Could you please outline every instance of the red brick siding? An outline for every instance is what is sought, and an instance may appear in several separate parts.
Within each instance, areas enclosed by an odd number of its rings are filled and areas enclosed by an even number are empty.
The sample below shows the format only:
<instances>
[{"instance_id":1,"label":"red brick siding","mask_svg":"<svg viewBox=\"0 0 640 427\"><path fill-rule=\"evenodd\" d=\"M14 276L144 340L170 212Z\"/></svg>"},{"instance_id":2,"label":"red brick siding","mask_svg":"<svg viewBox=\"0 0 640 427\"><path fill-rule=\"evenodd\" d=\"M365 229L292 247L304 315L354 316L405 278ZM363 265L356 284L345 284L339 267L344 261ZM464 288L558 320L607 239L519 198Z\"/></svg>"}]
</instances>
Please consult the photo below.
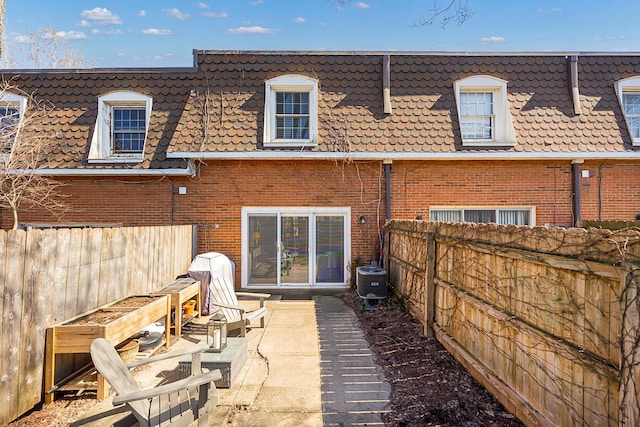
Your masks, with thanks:
<instances>
[{"instance_id":1,"label":"red brick siding","mask_svg":"<svg viewBox=\"0 0 640 427\"><path fill-rule=\"evenodd\" d=\"M352 259L359 256L365 261L378 258L379 246L378 230L385 220L385 194L384 169L381 162L281 161L206 161L195 178L105 178L69 179L63 190L70 195L69 203L72 210L60 220L64 222L122 222L125 226L140 225L158 225L173 224L200 224L199 252L221 251L235 261L239 272L241 256L240 249L241 207L351 207ZM571 204L571 165L569 160L552 162L534 161L395 161L392 166L391 185L392 218L411 219L419 215L428 220L430 206L536 206L536 224L570 225L572 221ZM586 162L580 169L592 171L593 177L581 178L582 219L599 219L599 171L602 170L602 219L632 220L640 209L640 163L608 163ZM20 214L20 222L55 221L50 216L37 210L25 209ZM11 227L11 216L7 210L2 210L2 228ZM187 188L187 195L172 194L181 185ZM366 225L359 224L360 215L366 216Z\"/></svg>"},{"instance_id":2,"label":"red brick siding","mask_svg":"<svg viewBox=\"0 0 640 427\"><path fill-rule=\"evenodd\" d=\"M430 206L536 206L536 224L551 224L568 225L572 223L571 206L571 171L570 162L498 161L446 161L432 162L395 162L392 167L392 217L402 219L412 219L419 215L428 220Z\"/></svg>"},{"instance_id":3,"label":"red brick siding","mask_svg":"<svg viewBox=\"0 0 640 427\"><path fill-rule=\"evenodd\" d=\"M634 220L636 215L640 212L640 164L632 162L610 162L586 162L581 166L581 170L590 171L590 177L581 178L581 218L587 220Z\"/></svg>"}]
</instances>

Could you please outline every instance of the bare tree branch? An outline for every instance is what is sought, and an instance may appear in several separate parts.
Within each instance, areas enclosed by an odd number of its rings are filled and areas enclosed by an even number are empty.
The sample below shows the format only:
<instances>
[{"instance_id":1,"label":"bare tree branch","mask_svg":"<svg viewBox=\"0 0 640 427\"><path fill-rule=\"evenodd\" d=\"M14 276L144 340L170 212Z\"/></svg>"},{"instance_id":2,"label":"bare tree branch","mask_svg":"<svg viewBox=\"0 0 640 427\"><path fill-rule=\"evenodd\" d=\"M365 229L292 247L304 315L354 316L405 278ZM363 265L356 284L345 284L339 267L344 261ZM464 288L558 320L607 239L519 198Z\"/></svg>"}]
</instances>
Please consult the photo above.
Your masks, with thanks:
<instances>
[{"instance_id":1,"label":"bare tree branch","mask_svg":"<svg viewBox=\"0 0 640 427\"><path fill-rule=\"evenodd\" d=\"M439 5L439 1L435 0L433 6L430 10L430 14L420 19L416 25L421 26L432 25L436 22L440 22L442 28L446 27L449 23L454 22L459 26L471 18L473 14L473 10L470 9L466 0L450 0L444 5Z\"/></svg>"},{"instance_id":2,"label":"bare tree branch","mask_svg":"<svg viewBox=\"0 0 640 427\"><path fill-rule=\"evenodd\" d=\"M3 40L0 64L3 68L70 68L82 66L89 66L87 59L83 56L81 52L75 49L52 27L46 27L28 33L21 38L20 44L14 40L10 40L2 33L2 40Z\"/></svg>"},{"instance_id":3,"label":"bare tree branch","mask_svg":"<svg viewBox=\"0 0 640 427\"><path fill-rule=\"evenodd\" d=\"M427 9L428 13L424 16L420 18L414 26L417 27L433 25L438 21L442 28L446 27L449 23L454 22L458 25L462 25L466 21L471 18L474 12L468 6L467 0L434 0L433 6L429 9ZM351 3L351 0L332 0L331 3L336 7L344 7Z\"/></svg>"},{"instance_id":4,"label":"bare tree branch","mask_svg":"<svg viewBox=\"0 0 640 427\"><path fill-rule=\"evenodd\" d=\"M4 50L4 45L3 41L4 37L4 21L6 6L5 0L0 0L0 59L2 56L2 54Z\"/></svg>"},{"instance_id":5,"label":"bare tree branch","mask_svg":"<svg viewBox=\"0 0 640 427\"><path fill-rule=\"evenodd\" d=\"M0 206L10 210L13 216L13 229L18 228L18 213L21 207L43 209L59 218L68 210L65 201L66 196L62 195L59 191L64 184L38 173L38 169L47 166L47 148L56 136L45 132L30 130L38 127L38 123L51 112L52 106L37 100L32 95L22 91L9 81L2 81L0 85L0 93L12 93L27 98L27 106L21 113L20 120L14 122L6 120L6 115L0 118Z\"/></svg>"}]
</instances>

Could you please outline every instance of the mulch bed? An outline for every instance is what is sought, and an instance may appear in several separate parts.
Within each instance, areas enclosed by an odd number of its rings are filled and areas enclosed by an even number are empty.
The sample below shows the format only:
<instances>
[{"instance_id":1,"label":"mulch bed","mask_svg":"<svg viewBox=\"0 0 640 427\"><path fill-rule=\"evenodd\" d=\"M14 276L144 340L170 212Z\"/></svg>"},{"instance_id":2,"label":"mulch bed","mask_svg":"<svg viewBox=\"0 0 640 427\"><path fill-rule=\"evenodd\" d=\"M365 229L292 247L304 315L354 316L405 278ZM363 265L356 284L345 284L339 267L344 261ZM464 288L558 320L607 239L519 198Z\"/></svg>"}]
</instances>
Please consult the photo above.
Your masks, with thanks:
<instances>
[{"instance_id":1,"label":"mulch bed","mask_svg":"<svg viewBox=\"0 0 640 427\"><path fill-rule=\"evenodd\" d=\"M392 389L390 411L382 416L387 426L498 426L516 427L524 424L504 409L502 405L471 377L437 340L423 337L422 327L404 308L400 301L392 297L372 310L363 310L362 301L354 292L343 295L344 302L355 310L365 336Z\"/></svg>"}]
</instances>

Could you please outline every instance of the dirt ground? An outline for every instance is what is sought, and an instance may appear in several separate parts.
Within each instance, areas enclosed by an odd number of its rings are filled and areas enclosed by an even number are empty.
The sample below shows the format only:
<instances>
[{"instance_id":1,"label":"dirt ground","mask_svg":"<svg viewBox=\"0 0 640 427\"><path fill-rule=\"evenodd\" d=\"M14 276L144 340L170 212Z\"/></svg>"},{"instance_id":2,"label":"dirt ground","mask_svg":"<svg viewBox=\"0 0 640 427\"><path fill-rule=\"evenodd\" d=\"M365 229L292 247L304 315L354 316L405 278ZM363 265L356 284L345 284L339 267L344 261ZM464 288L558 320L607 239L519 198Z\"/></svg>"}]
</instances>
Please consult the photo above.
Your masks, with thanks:
<instances>
[{"instance_id":1,"label":"dirt ground","mask_svg":"<svg viewBox=\"0 0 640 427\"><path fill-rule=\"evenodd\" d=\"M343 301L354 310L358 317L365 336L392 389L390 412L382 416L387 426L473 426L515 427L523 425L519 420L505 410L503 406L472 378L464 369L445 349L437 340L425 338L422 334L422 326L409 315L398 301L391 298L373 310L363 310L362 301L354 292L343 295Z\"/></svg>"},{"instance_id":2,"label":"dirt ground","mask_svg":"<svg viewBox=\"0 0 640 427\"><path fill-rule=\"evenodd\" d=\"M343 301L354 310L358 317L365 336L370 345L392 388L390 412L383 416L386 426L421 426L514 427L523 425L510 414L454 360L438 341L421 336L422 326L403 310L403 306L392 298L374 310L361 310L361 301L354 292L343 295ZM8 425L12 427L21 427L46 425L50 427L67 426L95 403L95 393L87 392L84 396L77 397L70 395L61 397L51 404L37 410Z\"/></svg>"}]
</instances>

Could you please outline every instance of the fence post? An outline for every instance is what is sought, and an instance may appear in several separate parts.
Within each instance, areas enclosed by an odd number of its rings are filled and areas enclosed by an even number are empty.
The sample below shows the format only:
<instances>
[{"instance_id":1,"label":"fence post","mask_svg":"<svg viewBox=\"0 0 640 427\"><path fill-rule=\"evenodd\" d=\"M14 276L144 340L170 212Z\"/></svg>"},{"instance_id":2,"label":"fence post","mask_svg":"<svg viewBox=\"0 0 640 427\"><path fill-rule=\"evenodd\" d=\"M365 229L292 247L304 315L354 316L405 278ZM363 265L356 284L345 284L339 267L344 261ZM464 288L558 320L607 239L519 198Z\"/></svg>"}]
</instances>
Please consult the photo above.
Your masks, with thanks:
<instances>
[{"instance_id":1,"label":"fence post","mask_svg":"<svg viewBox=\"0 0 640 427\"><path fill-rule=\"evenodd\" d=\"M619 391L620 407L620 426L635 426L640 425L640 405L638 401L638 393L640 393L640 296L638 290L640 283L640 268L632 264L624 264L625 271L622 278L624 287L621 299L622 320L621 355L620 387Z\"/></svg>"},{"instance_id":2,"label":"fence post","mask_svg":"<svg viewBox=\"0 0 640 427\"><path fill-rule=\"evenodd\" d=\"M383 255L382 259L383 263L383 268L387 271L387 275L388 279L390 275L390 260L389 262L390 254L389 255L390 247L390 235L391 237L390 229L387 225L384 229L383 238Z\"/></svg>"},{"instance_id":3,"label":"fence post","mask_svg":"<svg viewBox=\"0 0 640 427\"><path fill-rule=\"evenodd\" d=\"M199 252L199 228L198 224L194 224L193 226L192 224L192 245L191 252L192 250L191 259L193 260Z\"/></svg>"},{"instance_id":4,"label":"fence post","mask_svg":"<svg viewBox=\"0 0 640 427\"><path fill-rule=\"evenodd\" d=\"M425 307L424 312L425 314L424 329L423 333L428 337L433 337L433 326L435 318L435 299L436 293L434 277L435 277L435 234L432 232L428 232L426 238L426 256L427 258L425 276Z\"/></svg>"}]
</instances>

